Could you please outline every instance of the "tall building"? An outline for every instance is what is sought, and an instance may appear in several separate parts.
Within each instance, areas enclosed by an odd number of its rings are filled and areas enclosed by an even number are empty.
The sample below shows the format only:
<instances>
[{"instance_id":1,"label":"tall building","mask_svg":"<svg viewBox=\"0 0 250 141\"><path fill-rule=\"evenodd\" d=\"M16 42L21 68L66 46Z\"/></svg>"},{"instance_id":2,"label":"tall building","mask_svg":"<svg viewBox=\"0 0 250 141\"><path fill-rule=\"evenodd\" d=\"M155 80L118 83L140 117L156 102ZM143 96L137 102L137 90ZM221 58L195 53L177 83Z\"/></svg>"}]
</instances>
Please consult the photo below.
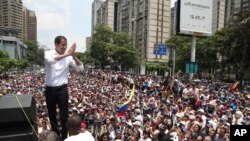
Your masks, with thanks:
<instances>
[{"instance_id":1,"label":"tall building","mask_svg":"<svg viewBox=\"0 0 250 141\"><path fill-rule=\"evenodd\" d=\"M218 31L224 27L225 9L225 1L227 0L213 0L213 11L212 15L213 13L212 18L212 33L215 34L216 32L217 31Z\"/></svg>"},{"instance_id":2,"label":"tall building","mask_svg":"<svg viewBox=\"0 0 250 141\"><path fill-rule=\"evenodd\" d=\"M22 27L23 33L23 41L31 40L36 42L37 40L37 20L35 12L24 7L23 8L23 29Z\"/></svg>"},{"instance_id":3,"label":"tall building","mask_svg":"<svg viewBox=\"0 0 250 141\"><path fill-rule=\"evenodd\" d=\"M171 0L106 0L97 11L97 23L106 25L110 27L114 31L121 32L125 32L129 34L132 38L133 47L138 48L138 49L142 55L144 65L142 65L140 70L143 75L145 72L145 62L168 62L168 55L154 55L154 48L155 44L160 44L164 43L169 38L170 34L170 12ZM93 25L93 19L92 22Z\"/></svg>"},{"instance_id":4,"label":"tall building","mask_svg":"<svg viewBox=\"0 0 250 141\"><path fill-rule=\"evenodd\" d=\"M97 24L103 24L109 26L113 31L117 31L117 6L118 6L117 4L117 0L106 0L106 1L102 3L101 7L97 10Z\"/></svg>"},{"instance_id":5,"label":"tall building","mask_svg":"<svg viewBox=\"0 0 250 141\"><path fill-rule=\"evenodd\" d=\"M249 12L250 10L250 0L226 0L225 5L225 25L226 25L230 22L230 18L231 20L240 10L247 11Z\"/></svg>"},{"instance_id":6,"label":"tall building","mask_svg":"<svg viewBox=\"0 0 250 141\"><path fill-rule=\"evenodd\" d=\"M133 43L134 47L138 48L141 53L143 58L145 62L167 62L168 60L167 55L154 55L154 44L160 44L164 43L169 38L170 32L170 6L171 0L118 0L118 31L126 32L133 37Z\"/></svg>"},{"instance_id":7,"label":"tall building","mask_svg":"<svg viewBox=\"0 0 250 141\"><path fill-rule=\"evenodd\" d=\"M97 11L101 6L104 2L103 0L94 0L92 4L92 16L91 31L91 35L95 34L94 33L94 29L97 23Z\"/></svg>"},{"instance_id":8,"label":"tall building","mask_svg":"<svg viewBox=\"0 0 250 141\"><path fill-rule=\"evenodd\" d=\"M22 39L22 32L23 16L22 12L23 4L21 0L1 0L0 3L0 35L5 36L12 36Z\"/></svg>"},{"instance_id":9,"label":"tall building","mask_svg":"<svg viewBox=\"0 0 250 141\"><path fill-rule=\"evenodd\" d=\"M174 32L176 28L175 27L175 19L174 21L175 17L175 12L176 14L175 9L177 8L173 7L171 9L171 27L170 36L174 36Z\"/></svg>"},{"instance_id":10,"label":"tall building","mask_svg":"<svg viewBox=\"0 0 250 141\"><path fill-rule=\"evenodd\" d=\"M175 2L174 7L171 8L171 23L170 36L172 36L176 35L176 21L177 7L177 2Z\"/></svg>"},{"instance_id":11,"label":"tall building","mask_svg":"<svg viewBox=\"0 0 250 141\"><path fill-rule=\"evenodd\" d=\"M86 45L86 52L89 52L91 48L92 42L92 38L90 37L86 37L85 43Z\"/></svg>"}]
</instances>

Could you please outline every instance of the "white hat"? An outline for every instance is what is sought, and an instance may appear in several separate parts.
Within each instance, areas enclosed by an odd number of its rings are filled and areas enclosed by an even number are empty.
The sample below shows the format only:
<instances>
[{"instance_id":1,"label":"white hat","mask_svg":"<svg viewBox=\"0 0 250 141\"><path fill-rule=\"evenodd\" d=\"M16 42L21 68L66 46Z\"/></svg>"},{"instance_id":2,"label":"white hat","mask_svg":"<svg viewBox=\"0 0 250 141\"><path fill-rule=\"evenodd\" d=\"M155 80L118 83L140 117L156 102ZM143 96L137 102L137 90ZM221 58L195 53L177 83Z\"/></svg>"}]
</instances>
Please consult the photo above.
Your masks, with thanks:
<instances>
[{"instance_id":1,"label":"white hat","mask_svg":"<svg viewBox=\"0 0 250 141\"><path fill-rule=\"evenodd\" d=\"M184 121L179 122L183 125L187 124L184 122L186 121Z\"/></svg>"},{"instance_id":2,"label":"white hat","mask_svg":"<svg viewBox=\"0 0 250 141\"><path fill-rule=\"evenodd\" d=\"M75 107L72 108L73 111L77 111L77 108Z\"/></svg>"},{"instance_id":3,"label":"white hat","mask_svg":"<svg viewBox=\"0 0 250 141\"><path fill-rule=\"evenodd\" d=\"M238 111L235 112L235 116L237 117L241 117L242 116L242 112L238 110Z\"/></svg>"},{"instance_id":4,"label":"white hat","mask_svg":"<svg viewBox=\"0 0 250 141\"><path fill-rule=\"evenodd\" d=\"M140 109L136 109L135 112L137 113L141 113Z\"/></svg>"},{"instance_id":5,"label":"white hat","mask_svg":"<svg viewBox=\"0 0 250 141\"><path fill-rule=\"evenodd\" d=\"M195 118L195 116L194 115L190 115L189 118L190 120L194 120Z\"/></svg>"},{"instance_id":6,"label":"white hat","mask_svg":"<svg viewBox=\"0 0 250 141\"><path fill-rule=\"evenodd\" d=\"M150 120L151 119L151 115L147 114L147 116Z\"/></svg>"},{"instance_id":7,"label":"white hat","mask_svg":"<svg viewBox=\"0 0 250 141\"><path fill-rule=\"evenodd\" d=\"M200 126L200 123L198 121L194 121L193 125L197 125Z\"/></svg>"},{"instance_id":8,"label":"white hat","mask_svg":"<svg viewBox=\"0 0 250 141\"><path fill-rule=\"evenodd\" d=\"M199 109L198 112L204 113L204 110L203 109Z\"/></svg>"},{"instance_id":9,"label":"white hat","mask_svg":"<svg viewBox=\"0 0 250 141\"><path fill-rule=\"evenodd\" d=\"M135 117L135 120L138 121L143 122L143 117L140 115L139 115Z\"/></svg>"},{"instance_id":10,"label":"white hat","mask_svg":"<svg viewBox=\"0 0 250 141\"><path fill-rule=\"evenodd\" d=\"M141 126L142 125L140 121L136 121L132 124L134 125Z\"/></svg>"},{"instance_id":11,"label":"white hat","mask_svg":"<svg viewBox=\"0 0 250 141\"><path fill-rule=\"evenodd\" d=\"M77 98L73 98L73 101L76 103L78 103L78 99Z\"/></svg>"},{"instance_id":12,"label":"white hat","mask_svg":"<svg viewBox=\"0 0 250 141\"><path fill-rule=\"evenodd\" d=\"M250 108L248 107L246 107L245 110L250 111Z\"/></svg>"},{"instance_id":13,"label":"white hat","mask_svg":"<svg viewBox=\"0 0 250 141\"><path fill-rule=\"evenodd\" d=\"M78 107L82 107L82 103L80 103L77 107L80 108Z\"/></svg>"},{"instance_id":14,"label":"white hat","mask_svg":"<svg viewBox=\"0 0 250 141\"><path fill-rule=\"evenodd\" d=\"M182 118L182 115L180 113L176 113L176 117Z\"/></svg>"}]
</instances>

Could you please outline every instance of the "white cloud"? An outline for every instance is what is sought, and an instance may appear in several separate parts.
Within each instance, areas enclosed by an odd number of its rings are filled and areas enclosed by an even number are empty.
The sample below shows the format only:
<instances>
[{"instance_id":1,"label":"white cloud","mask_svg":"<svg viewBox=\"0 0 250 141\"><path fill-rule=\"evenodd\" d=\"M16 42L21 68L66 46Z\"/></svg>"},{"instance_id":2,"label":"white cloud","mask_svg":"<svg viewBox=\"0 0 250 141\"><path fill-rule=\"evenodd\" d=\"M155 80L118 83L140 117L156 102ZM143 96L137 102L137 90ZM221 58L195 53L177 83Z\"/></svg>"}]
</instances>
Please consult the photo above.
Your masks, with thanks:
<instances>
[{"instance_id":1,"label":"white cloud","mask_svg":"<svg viewBox=\"0 0 250 141\"><path fill-rule=\"evenodd\" d=\"M40 29L45 30L54 30L58 28L63 28L66 24L67 26L68 19L69 18L65 17L62 15L58 13L48 13L44 15L40 15L38 18L38 26L40 26Z\"/></svg>"},{"instance_id":2,"label":"white cloud","mask_svg":"<svg viewBox=\"0 0 250 141\"><path fill-rule=\"evenodd\" d=\"M72 16L77 13L72 13L73 9L70 7L74 8L73 3L69 2L74 2L71 0L22 0L24 6L31 10L34 10L36 13L38 24L37 22L38 34L38 41L41 45L45 46L44 45L48 48L54 48L54 38L59 35L64 35L67 39L68 37L68 47L72 47L71 46L75 41L77 44L77 51L83 51L84 39L82 31L73 29L76 28L80 28L78 27L73 27L77 21L72 21ZM76 0L73 1L75 2L74 4L78 4L80 2ZM91 11L87 12L85 13L87 14L91 14ZM84 15L80 14L79 15L83 17L83 16ZM84 27L87 28L91 28L89 27Z\"/></svg>"},{"instance_id":3,"label":"white cloud","mask_svg":"<svg viewBox=\"0 0 250 141\"><path fill-rule=\"evenodd\" d=\"M174 5L177 0L171 0L171 7L174 7Z\"/></svg>"},{"instance_id":4,"label":"white cloud","mask_svg":"<svg viewBox=\"0 0 250 141\"><path fill-rule=\"evenodd\" d=\"M23 0L24 6L25 6L29 9L34 10L36 13L39 29L46 30L53 30L57 28L62 28L66 25L67 25L70 19L70 0Z\"/></svg>"}]
</instances>

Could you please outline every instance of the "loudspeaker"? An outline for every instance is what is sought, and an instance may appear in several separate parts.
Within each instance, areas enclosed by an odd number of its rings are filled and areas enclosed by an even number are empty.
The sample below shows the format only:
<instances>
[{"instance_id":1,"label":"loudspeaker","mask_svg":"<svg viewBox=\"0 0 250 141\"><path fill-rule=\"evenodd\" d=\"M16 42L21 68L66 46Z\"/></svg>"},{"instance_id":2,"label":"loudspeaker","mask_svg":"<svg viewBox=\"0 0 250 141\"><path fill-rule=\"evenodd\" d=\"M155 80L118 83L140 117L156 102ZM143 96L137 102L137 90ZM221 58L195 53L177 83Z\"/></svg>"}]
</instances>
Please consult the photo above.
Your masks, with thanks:
<instances>
[{"instance_id":1,"label":"loudspeaker","mask_svg":"<svg viewBox=\"0 0 250 141\"><path fill-rule=\"evenodd\" d=\"M28 118L35 129L37 134L36 115L36 104L33 95L8 95L0 97L0 114L1 112L0 121L0 141L37 141L38 139L26 117L23 111L24 110Z\"/></svg>"}]
</instances>

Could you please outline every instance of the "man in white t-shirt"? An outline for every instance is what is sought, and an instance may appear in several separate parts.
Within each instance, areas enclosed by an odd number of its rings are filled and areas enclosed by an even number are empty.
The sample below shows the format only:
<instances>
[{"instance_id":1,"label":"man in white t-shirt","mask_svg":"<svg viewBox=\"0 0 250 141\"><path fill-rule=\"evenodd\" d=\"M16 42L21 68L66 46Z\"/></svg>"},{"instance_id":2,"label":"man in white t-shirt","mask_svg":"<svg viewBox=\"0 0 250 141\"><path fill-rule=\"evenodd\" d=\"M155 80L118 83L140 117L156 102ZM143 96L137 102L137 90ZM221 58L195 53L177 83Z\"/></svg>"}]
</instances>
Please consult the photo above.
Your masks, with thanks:
<instances>
[{"instance_id":1,"label":"man in white t-shirt","mask_svg":"<svg viewBox=\"0 0 250 141\"><path fill-rule=\"evenodd\" d=\"M85 123L82 122L81 125L81 133L77 136L83 137L81 138L88 139L84 141L95 141L95 140L92 134L87 130L86 131L86 127L87 127Z\"/></svg>"},{"instance_id":2,"label":"man in white t-shirt","mask_svg":"<svg viewBox=\"0 0 250 141\"><path fill-rule=\"evenodd\" d=\"M91 134L87 131L81 130L81 125L82 121L80 116L78 115L74 115L69 118L68 117L67 125L69 133L69 137L64 141L95 141L95 140Z\"/></svg>"}]
</instances>

